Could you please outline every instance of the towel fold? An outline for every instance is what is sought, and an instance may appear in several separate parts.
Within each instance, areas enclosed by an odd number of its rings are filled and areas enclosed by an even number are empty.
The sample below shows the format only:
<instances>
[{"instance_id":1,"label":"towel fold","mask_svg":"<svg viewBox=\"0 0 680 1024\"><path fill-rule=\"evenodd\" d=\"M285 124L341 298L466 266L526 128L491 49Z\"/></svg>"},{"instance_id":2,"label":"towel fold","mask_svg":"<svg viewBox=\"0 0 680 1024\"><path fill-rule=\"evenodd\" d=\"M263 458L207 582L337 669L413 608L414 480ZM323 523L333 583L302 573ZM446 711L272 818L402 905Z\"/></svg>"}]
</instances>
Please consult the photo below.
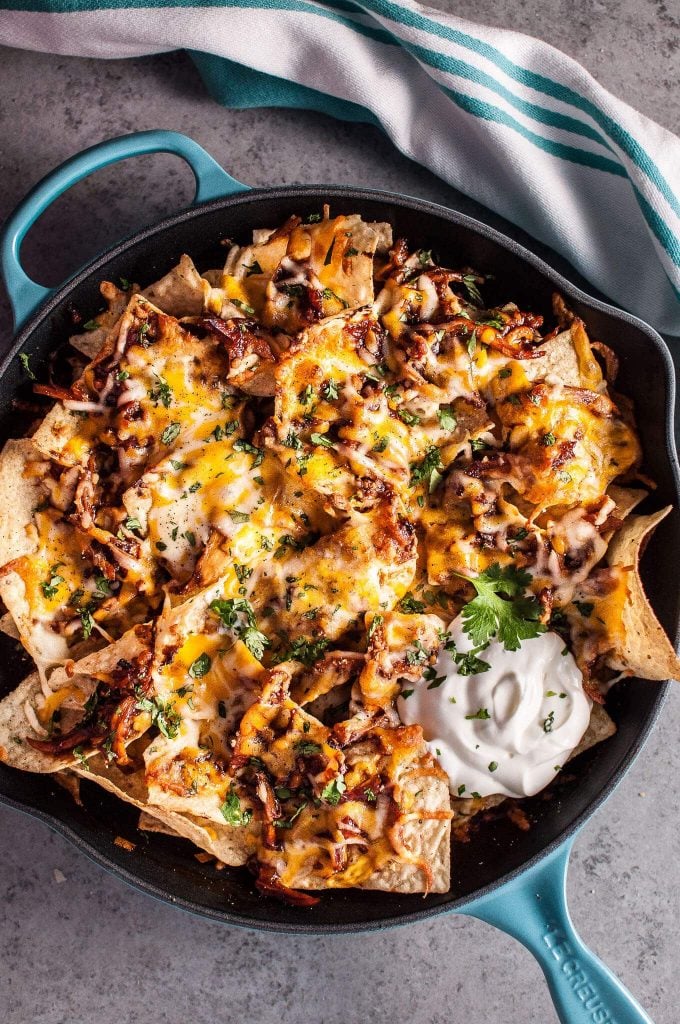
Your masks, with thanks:
<instances>
[{"instance_id":1,"label":"towel fold","mask_svg":"<svg viewBox=\"0 0 680 1024\"><path fill-rule=\"evenodd\" d=\"M322 109L335 117L378 123L402 152L565 256L583 275L612 300L666 333L680 335L680 139L608 93L574 60L545 43L519 33L478 25L406 0L336 0L322 3L311 0L173 0L17 0L0 5L0 43L64 55L117 58L182 49L189 50L215 99L239 107L268 105Z\"/></svg>"}]
</instances>

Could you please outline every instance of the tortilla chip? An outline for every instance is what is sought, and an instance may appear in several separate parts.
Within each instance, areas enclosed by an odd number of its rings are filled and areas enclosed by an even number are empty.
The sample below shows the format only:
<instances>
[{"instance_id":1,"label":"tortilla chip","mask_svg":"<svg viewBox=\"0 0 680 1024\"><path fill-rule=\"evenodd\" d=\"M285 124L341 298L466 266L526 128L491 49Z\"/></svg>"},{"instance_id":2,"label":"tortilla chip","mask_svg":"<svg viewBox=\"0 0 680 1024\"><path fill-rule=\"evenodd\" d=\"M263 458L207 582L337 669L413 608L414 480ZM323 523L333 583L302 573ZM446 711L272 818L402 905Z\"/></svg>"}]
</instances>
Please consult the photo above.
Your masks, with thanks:
<instances>
[{"instance_id":1,"label":"tortilla chip","mask_svg":"<svg viewBox=\"0 0 680 1024\"><path fill-rule=\"evenodd\" d=\"M413 799L413 810L403 830L403 843L412 863L396 858L389 861L359 886L364 889L409 893L431 892L436 893L447 893L450 887L450 842L451 830L449 780L442 771L442 778L429 774L424 778L421 767L416 763L410 763L397 778L407 801ZM442 817L418 817L418 811L432 815L442 814ZM420 865L428 865L425 870Z\"/></svg>"},{"instance_id":2,"label":"tortilla chip","mask_svg":"<svg viewBox=\"0 0 680 1024\"><path fill-rule=\"evenodd\" d=\"M602 381L602 375L598 364L594 356L582 321L574 317L568 327L545 344L545 355L521 362L526 375L530 381L543 380L553 378L568 386L597 390Z\"/></svg>"},{"instance_id":3,"label":"tortilla chip","mask_svg":"<svg viewBox=\"0 0 680 1024\"><path fill-rule=\"evenodd\" d=\"M587 729L576 748L571 753L568 760L572 759L601 742L611 737L617 730L616 726L604 706L598 703L593 703L591 711L590 721Z\"/></svg>"},{"instance_id":4,"label":"tortilla chip","mask_svg":"<svg viewBox=\"0 0 680 1024\"><path fill-rule=\"evenodd\" d=\"M62 755L48 755L34 749L26 741L27 736L37 739L45 739L45 734L36 732L29 723L26 710L27 704L37 716L43 699L39 673L33 673L0 702L0 761L12 767L31 772L53 773L71 765L74 759L72 752Z\"/></svg>"},{"instance_id":5,"label":"tortilla chip","mask_svg":"<svg viewBox=\"0 0 680 1024\"><path fill-rule=\"evenodd\" d=\"M0 566L4 566L36 551L38 546L35 531L31 531L34 510L44 496L38 477L25 475L28 463L39 455L31 440L9 440L0 454ZM0 595L13 621L16 633L39 667L46 667L63 660L67 654L67 642L32 619L24 582L18 572L8 570L0 578Z\"/></svg>"},{"instance_id":6,"label":"tortilla chip","mask_svg":"<svg viewBox=\"0 0 680 1024\"><path fill-rule=\"evenodd\" d=\"M79 460L74 452L65 453L65 449L70 441L77 436L81 428L82 422L75 413L70 412L60 402L56 402L44 418L32 437L32 442L42 455L53 460L61 465L72 466L79 464Z\"/></svg>"},{"instance_id":7,"label":"tortilla chip","mask_svg":"<svg viewBox=\"0 0 680 1024\"><path fill-rule=\"evenodd\" d=\"M607 491L607 495L614 501L616 506L615 513L616 517L623 520L648 496L648 492L640 488L630 488L612 484Z\"/></svg>"},{"instance_id":8,"label":"tortilla chip","mask_svg":"<svg viewBox=\"0 0 680 1024\"><path fill-rule=\"evenodd\" d=\"M527 377L530 381L545 380L554 377L564 384L575 387L581 386L581 373L577 354L572 339L571 328L559 334L545 345L545 354L535 359L523 360L521 364Z\"/></svg>"},{"instance_id":9,"label":"tortilla chip","mask_svg":"<svg viewBox=\"0 0 680 1024\"><path fill-rule=\"evenodd\" d=\"M98 355L105 343L109 332L115 328L127 305L129 298L129 293L116 287L112 282L103 281L100 286L100 291L107 303L108 309L96 315L92 321L98 325L94 329L70 336L69 342L78 351L91 361Z\"/></svg>"},{"instance_id":10,"label":"tortilla chip","mask_svg":"<svg viewBox=\"0 0 680 1024\"><path fill-rule=\"evenodd\" d=\"M61 754L46 754L31 747L25 740L27 736L36 739L44 739L47 731L39 732L31 723L34 714L40 724L58 710L62 711L61 730L66 733L81 720L83 706L96 687L97 677L113 671L121 659L133 660L146 646L133 628L116 642L88 654L67 669L62 667L54 669L45 688L52 692L46 698L38 673L33 673L0 702L0 759L15 768L43 773L52 773L81 762L87 753L79 757L69 750Z\"/></svg>"},{"instance_id":11,"label":"tortilla chip","mask_svg":"<svg viewBox=\"0 0 680 1024\"><path fill-rule=\"evenodd\" d=\"M615 635L615 646L608 659L609 665L616 670L629 672L644 679L655 680L680 679L680 661L664 630L655 615L645 593L639 573L639 560L645 544L654 529L671 512L671 505L649 516L630 516L614 537L607 552L609 565L630 569L627 575L627 594L621 612L622 630Z\"/></svg>"},{"instance_id":12,"label":"tortilla chip","mask_svg":"<svg viewBox=\"0 0 680 1024\"><path fill-rule=\"evenodd\" d=\"M77 805L82 807L82 801L80 795L80 780L79 776L68 769L64 769L54 774L54 778L56 782L70 794Z\"/></svg>"},{"instance_id":13,"label":"tortilla chip","mask_svg":"<svg viewBox=\"0 0 680 1024\"><path fill-rule=\"evenodd\" d=\"M103 755L97 755L89 761L87 768L77 767L73 770L82 778L95 782L114 795L135 806L168 828L172 834L188 839L201 849L205 850L227 865L242 866L255 850L260 829L259 824L253 821L248 826L238 827L221 825L186 814L182 814L164 809L149 807L147 790L143 770L131 773L124 773L114 765L108 765Z\"/></svg>"},{"instance_id":14,"label":"tortilla chip","mask_svg":"<svg viewBox=\"0 0 680 1024\"><path fill-rule=\"evenodd\" d=\"M167 823L159 819L146 810L141 810L139 816L137 829L143 831L172 836L181 838L177 832Z\"/></svg>"},{"instance_id":15,"label":"tortilla chip","mask_svg":"<svg viewBox=\"0 0 680 1024\"><path fill-rule=\"evenodd\" d=\"M174 317L199 316L203 312L207 298L210 292L210 285L200 276L190 256L182 255L178 264L165 276L144 290L141 294L163 312Z\"/></svg>"},{"instance_id":16,"label":"tortilla chip","mask_svg":"<svg viewBox=\"0 0 680 1024\"><path fill-rule=\"evenodd\" d=\"M33 510L43 497L39 478L25 476L25 470L29 461L40 457L31 439L8 440L0 454L0 567L11 560L33 552L36 546L34 538L30 537L27 530L32 520Z\"/></svg>"}]
</instances>

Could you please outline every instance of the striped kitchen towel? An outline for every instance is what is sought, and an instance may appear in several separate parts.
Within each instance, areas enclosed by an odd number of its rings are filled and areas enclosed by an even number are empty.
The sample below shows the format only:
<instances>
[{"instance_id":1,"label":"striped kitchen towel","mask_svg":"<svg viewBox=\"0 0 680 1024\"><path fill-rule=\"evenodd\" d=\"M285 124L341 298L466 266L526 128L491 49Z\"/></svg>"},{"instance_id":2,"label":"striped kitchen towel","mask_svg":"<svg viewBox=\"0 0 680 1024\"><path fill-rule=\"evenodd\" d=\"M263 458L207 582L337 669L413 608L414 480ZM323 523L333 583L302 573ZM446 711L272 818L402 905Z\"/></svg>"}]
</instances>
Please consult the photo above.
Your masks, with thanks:
<instances>
[{"instance_id":1,"label":"striped kitchen towel","mask_svg":"<svg viewBox=\"0 0 680 1024\"><path fill-rule=\"evenodd\" d=\"M86 0L0 0L0 43L66 55L118 58L182 49L190 50L214 98L227 105L310 107L341 118L378 123L402 152L558 251L608 297L665 332L680 336L680 139L609 94L578 63L541 41L513 32L483 26L404 0Z\"/></svg>"}]
</instances>

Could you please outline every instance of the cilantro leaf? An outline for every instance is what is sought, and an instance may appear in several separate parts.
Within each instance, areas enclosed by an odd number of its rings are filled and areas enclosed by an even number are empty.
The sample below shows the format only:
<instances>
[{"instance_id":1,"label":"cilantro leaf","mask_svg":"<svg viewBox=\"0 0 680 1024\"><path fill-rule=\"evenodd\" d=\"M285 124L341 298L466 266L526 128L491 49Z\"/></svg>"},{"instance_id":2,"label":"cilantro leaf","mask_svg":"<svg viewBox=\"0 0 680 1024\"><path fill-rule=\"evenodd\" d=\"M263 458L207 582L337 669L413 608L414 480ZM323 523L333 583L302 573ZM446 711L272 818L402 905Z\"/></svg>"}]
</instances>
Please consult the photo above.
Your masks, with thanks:
<instances>
[{"instance_id":1,"label":"cilantro leaf","mask_svg":"<svg viewBox=\"0 0 680 1024\"><path fill-rule=\"evenodd\" d=\"M423 483L427 485L427 489L431 493L436 489L442 479L442 467L440 450L435 446L430 446L427 451L423 459L419 462L410 464L410 485L413 486L419 483Z\"/></svg>"},{"instance_id":2,"label":"cilantro leaf","mask_svg":"<svg viewBox=\"0 0 680 1024\"><path fill-rule=\"evenodd\" d=\"M457 423L456 417L449 407L441 406L437 412L440 427L444 430L452 431L455 430Z\"/></svg>"},{"instance_id":3,"label":"cilantro leaf","mask_svg":"<svg viewBox=\"0 0 680 1024\"><path fill-rule=\"evenodd\" d=\"M211 668L212 662L210 657L207 653L203 652L192 663L189 668L189 675L195 679L201 678L207 674Z\"/></svg>"},{"instance_id":4,"label":"cilantro leaf","mask_svg":"<svg viewBox=\"0 0 680 1024\"><path fill-rule=\"evenodd\" d=\"M238 795L232 790L230 790L220 808L221 813L227 824L234 827L245 826L252 820L252 810L248 808L242 809Z\"/></svg>"},{"instance_id":5,"label":"cilantro leaf","mask_svg":"<svg viewBox=\"0 0 680 1024\"><path fill-rule=\"evenodd\" d=\"M346 785L342 777L338 776L326 785L322 791L321 795L322 799L335 806L339 803L342 795L346 789Z\"/></svg>"},{"instance_id":6,"label":"cilantro leaf","mask_svg":"<svg viewBox=\"0 0 680 1024\"><path fill-rule=\"evenodd\" d=\"M462 613L464 630L471 638L476 648L481 648L487 645L491 639L496 638L510 651L519 650L522 640L533 638L544 632L546 628L539 620L540 606L535 598L524 596L526 587L531 580L530 573L511 565L502 568L497 562L484 572L469 580L476 590L476 597L464 607Z\"/></svg>"},{"instance_id":7,"label":"cilantro leaf","mask_svg":"<svg viewBox=\"0 0 680 1024\"><path fill-rule=\"evenodd\" d=\"M177 736L181 722L181 717L173 708L171 703L165 703L157 697L139 697L136 704L136 709L150 713L152 722L166 738L172 739Z\"/></svg>"},{"instance_id":8,"label":"cilantro leaf","mask_svg":"<svg viewBox=\"0 0 680 1024\"><path fill-rule=\"evenodd\" d=\"M243 598L221 600L217 599L212 601L209 608L221 621L225 627L234 631L236 635L244 644L253 656L259 660L263 657L265 648L271 645L268 637L257 628L256 618L251 603Z\"/></svg>"},{"instance_id":9,"label":"cilantro leaf","mask_svg":"<svg viewBox=\"0 0 680 1024\"><path fill-rule=\"evenodd\" d=\"M181 427L179 422L173 421L164 428L160 440L165 445L170 445L176 440L180 433Z\"/></svg>"},{"instance_id":10,"label":"cilantro leaf","mask_svg":"<svg viewBox=\"0 0 680 1024\"><path fill-rule=\"evenodd\" d=\"M19 360L25 373L30 380L36 380L36 377L30 365L29 361L30 357L28 353L20 353Z\"/></svg>"},{"instance_id":11,"label":"cilantro leaf","mask_svg":"<svg viewBox=\"0 0 680 1024\"><path fill-rule=\"evenodd\" d=\"M261 661L264 655L265 648L271 645L268 637L254 626L250 625L240 631L238 635L241 640L253 656Z\"/></svg>"}]
</instances>

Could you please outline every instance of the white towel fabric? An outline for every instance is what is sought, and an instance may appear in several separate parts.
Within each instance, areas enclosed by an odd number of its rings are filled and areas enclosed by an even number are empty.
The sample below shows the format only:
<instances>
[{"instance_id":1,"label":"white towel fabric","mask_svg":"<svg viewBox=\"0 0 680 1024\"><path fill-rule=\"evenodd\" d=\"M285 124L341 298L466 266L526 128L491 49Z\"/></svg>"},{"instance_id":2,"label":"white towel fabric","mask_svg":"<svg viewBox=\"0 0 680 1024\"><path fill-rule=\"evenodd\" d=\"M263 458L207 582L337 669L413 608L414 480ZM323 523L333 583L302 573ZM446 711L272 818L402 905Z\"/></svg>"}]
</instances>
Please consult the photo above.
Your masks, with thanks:
<instances>
[{"instance_id":1,"label":"white towel fabric","mask_svg":"<svg viewBox=\"0 0 680 1024\"><path fill-rule=\"evenodd\" d=\"M181 49L190 50L215 97L237 106L259 105L314 106L337 116L378 122L402 152L561 253L589 280L614 301L666 333L680 335L680 139L612 96L579 64L547 44L519 33L477 25L405 0L336 0L323 3L307 0L177 0L9 0L0 15L0 42L12 46L69 55L116 58Z\"/></svg>"}]
</instances>

